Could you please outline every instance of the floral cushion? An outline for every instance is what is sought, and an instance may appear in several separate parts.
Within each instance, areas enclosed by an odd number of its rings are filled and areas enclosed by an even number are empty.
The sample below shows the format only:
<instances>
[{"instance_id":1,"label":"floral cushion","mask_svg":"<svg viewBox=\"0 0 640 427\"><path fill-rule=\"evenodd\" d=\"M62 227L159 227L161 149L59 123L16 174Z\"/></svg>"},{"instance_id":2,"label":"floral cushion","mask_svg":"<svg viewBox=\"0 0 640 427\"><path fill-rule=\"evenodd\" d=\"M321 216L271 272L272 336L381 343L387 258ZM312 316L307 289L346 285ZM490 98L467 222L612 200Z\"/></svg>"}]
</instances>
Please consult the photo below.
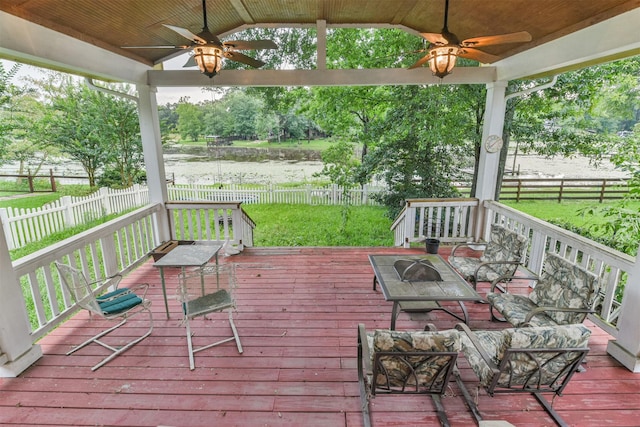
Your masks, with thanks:
<instances>
[{"instance_id":1,"label":"floral cushion","mask_svg":"<svg viewBox=\"0 0 640 427\"><path fill-rule=\"evenodd\" d=\"M449 330L437 332L426 331L412 332L377 330L369 334L372 345L372 363L378 363L373 372L377 372L376 385L385 388L397 388L403 390L408 386L413 387L444 388L444 374L447 366L451 361L451 357L430 355L429 352L452 352L456 353L460 351L459 332L455 330ZM401 354L408 352L425 352L424 354L408 356ZM390 354L386 353L398 353L398 355Z\"/></svg>"},{"instance_id":2,"label":"floral cushion","mask_svg":"<svg viewBox=\"0 0 640 427\"><path fill-rule=\"evenodd\" d=\"M528 313L538 307L527 295L521 295L505 293L496 293L487 293L487 300L496 311L502 314L505 319L514 326L518 327L523 325L526 317ZM552 326L558 323L545 313L539 313L531 319L530 323L536 326Z\"/></svg>"},{"instance_id":3,"label":"floral cushion","mask_svg":"<svg viewBox=\"0 0 640 427\"><path fill-rule=\"evenodd\" d=\"M575 325L562 325L539 327L506 329L501 331L476 331L475 334L484 350L496 365L499 366L508 349L524 349L587 348L590 330L582 324ZM568 362L576 353L568 353L557 357L557 353L537 353L511 353L509 363L505 365L506 370L501 373L497 385L499 387L507 387L520 386L527 384L535 385L539 382L543 384L551 384L563 379ZM461 334L461 344L463 353L483 386L488 387L492 384L494 372L484 360L477 349L465 334Z\"/></svg>"},{"instance_id":4,"label":"floral cushion","mask_svg":"<svg viewBox=\"0 0 640 427\"><path fill-rule=\"evenodd\" d=\"M590 308L597 293L597 277L593 274L555 254L547 253L544 270L538 283L528 298L539 306L570 308ZM548 316L552 318L556 323L561 324L582 323L587 313L552 312L548 312Z\"/></svg>"},{"instance_id":5,"label":"floral cushion","mask_svg":"<svg viewBox=\"0 0 640 427\"><path fill-rule=\"evenodd\" d=\"M449 262L464 276L466 280L485 281L492 281L504 275L514 275L517 268L517 264L494 264L483 266L477 273L477 277L474 276L479 265L487 262L512 261L521 261L527 244L527 238L514 232L498 224L492 224L491 229L490 241L487 244L485 250L480 258L467 257L450 257Z\"/></svg>"}]
</instances>

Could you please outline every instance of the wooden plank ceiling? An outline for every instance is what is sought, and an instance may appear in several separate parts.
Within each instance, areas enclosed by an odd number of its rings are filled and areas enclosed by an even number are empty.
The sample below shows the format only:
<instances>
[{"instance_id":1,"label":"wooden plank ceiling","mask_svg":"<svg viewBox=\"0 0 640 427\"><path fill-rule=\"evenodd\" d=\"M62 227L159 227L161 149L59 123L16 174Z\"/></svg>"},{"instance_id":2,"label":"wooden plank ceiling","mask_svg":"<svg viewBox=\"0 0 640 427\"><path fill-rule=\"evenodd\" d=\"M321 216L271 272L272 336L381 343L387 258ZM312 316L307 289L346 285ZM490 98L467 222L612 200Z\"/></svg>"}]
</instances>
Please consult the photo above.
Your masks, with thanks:
<instances>
[{"instance_id":1,"label":"wooden plank ceiling","mask_svg":"<svg viewBox=\"0 0 640 427\"><path fill-rule=\"evenodd\" d=\"M188 29L194 33L200 32L203 26L202 0L0 0L0 10L149 65L158 63L176 54L176 49L122 49L122 46L184 45L190 42L161 24L169 24ZM440 33L444 17L444 0L209 0L207 6L208 26L212 33L227 36L235 31L249 27L280 26L314 26L318 20L324 20L329 28L344 26L400 26L410 31ZM491 0L450 0L448 28L462 40L471 37L528 31L533 39L528 43L513 45L509 44L482 48L487 52L504 58L571 33L633 9L640 7L640 0Z\"/></svg>"}]
</instances>

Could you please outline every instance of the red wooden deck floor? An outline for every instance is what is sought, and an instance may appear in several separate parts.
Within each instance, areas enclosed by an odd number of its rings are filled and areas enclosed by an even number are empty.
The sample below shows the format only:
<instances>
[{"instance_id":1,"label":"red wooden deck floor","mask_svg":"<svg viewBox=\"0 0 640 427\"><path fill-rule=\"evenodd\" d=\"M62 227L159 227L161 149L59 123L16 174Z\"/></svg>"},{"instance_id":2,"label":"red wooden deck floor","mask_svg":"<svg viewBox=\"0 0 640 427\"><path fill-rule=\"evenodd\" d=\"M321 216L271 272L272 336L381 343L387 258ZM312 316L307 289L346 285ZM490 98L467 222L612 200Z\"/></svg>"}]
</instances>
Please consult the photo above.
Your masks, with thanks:
<instances>
[{"instance_id":1,"label":"red wooden deck floor","mask_svg":"<svg viewBox=\"0 0 640 427\"><path fill-rule=\"evenodd\" d=\"M391 305L372 289L372 272L367 256L371 253L420 253L424 251L387 248L253 248L222 262L236 262L239 286L236 295L238 309L235 318L245 353L239 355L233 342L196 354L196 371L189 371L184 330L180 323L178 302L170 298L171 319L166 320L158 273L150 261L128 276L124 283L149 282L156 327L150 337L94 373L90 369L106 351L95 344L67 357L64 352L93 334L100 322L88 320L87 313L79 313L40 342L45 356L16 379L0 379L0 425L177 426L362 426L356 367L356 325L363 322L368 329L389 328ZM593 330L586 372L576 374L562 397L556 398L554 406L571 426L640 426L640 376L629 372L606 354L607 334L590 324ZM425 396L381 396L372 401L373 426L400 426L439 425L430 399ZM506 420L517 426L548 426L554 424L532 397L525 395L503 395L492 398L482 391L478 395L479 407L486 420ZM453 427L475 425L453 381L443 402ZM434 322L439 329L451 328L457 321L440 311L427 314L399 315L397 329L423 329L425 322ZM196 338L226 336L230 331L225 316L215 316L196 329ZM486 304L468 304L472 329L504 327L490 321ZM475 378L463 357L458 365L470 391L475 394ZM176 272L170 272L167 278L170 297L177 284ZM121 330L139 329L135 321Z\"/></svg>"}]
</instances>

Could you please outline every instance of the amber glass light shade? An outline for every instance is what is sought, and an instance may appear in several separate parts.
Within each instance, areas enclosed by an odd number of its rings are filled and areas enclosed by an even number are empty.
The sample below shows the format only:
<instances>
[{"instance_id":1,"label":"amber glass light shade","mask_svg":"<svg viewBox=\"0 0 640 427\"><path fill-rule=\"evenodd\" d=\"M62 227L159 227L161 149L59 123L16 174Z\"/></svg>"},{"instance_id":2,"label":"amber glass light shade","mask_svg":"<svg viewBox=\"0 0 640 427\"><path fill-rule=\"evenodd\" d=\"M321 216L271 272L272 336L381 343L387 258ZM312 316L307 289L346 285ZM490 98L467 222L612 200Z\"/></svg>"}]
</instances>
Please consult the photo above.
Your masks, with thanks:
<instances>
[{"instance_id":1,"label":"amber glass light shade","mask_svg":"<svg viewBox=\"0 0 640 427\"><path fill-rule=\"evenodd\" d=\"M434 75L440 78L443 78L451 72L455 65L459 49L458 46L452 45L447 45L443 46L438 46L430 50L429 66Z\"/></svg>"},{"instance_id":2,"label":"amber glass light shade","mask_svg":"<svg viewBox=\"0 0 640 427\"><path fill-rule=\"evenodd\" d=\"M201 72L211 78L218 73L222 66L222 51L216 47L203 45L205 46L196 46L193 51L194 53L194 59Z\"/></svg>"}]
</instances>

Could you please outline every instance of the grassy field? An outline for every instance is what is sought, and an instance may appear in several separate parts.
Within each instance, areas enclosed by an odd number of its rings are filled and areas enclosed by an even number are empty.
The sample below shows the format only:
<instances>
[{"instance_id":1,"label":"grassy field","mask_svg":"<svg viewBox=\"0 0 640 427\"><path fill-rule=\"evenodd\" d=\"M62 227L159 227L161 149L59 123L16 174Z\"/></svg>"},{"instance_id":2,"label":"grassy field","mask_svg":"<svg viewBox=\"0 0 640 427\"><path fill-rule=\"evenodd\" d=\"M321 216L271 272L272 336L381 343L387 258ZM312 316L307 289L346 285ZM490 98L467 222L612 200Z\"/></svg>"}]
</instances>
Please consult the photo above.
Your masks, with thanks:
<instances>
[{"instance_id":1,"label":"grassy field","mask_svg":"<svg viewBox=\"0 0 640 427\"><path fill-rule=\"evenodd\" d=\"M344 228L342 216L342 206L324 206L273 204L244 205L245 210L257 225L254 234L254 245L259 246L393 246L393 236L390 229L392 221L385 216L385 208L368 206L356 207L351 208Z\"/></svg>"}]
</instances>

